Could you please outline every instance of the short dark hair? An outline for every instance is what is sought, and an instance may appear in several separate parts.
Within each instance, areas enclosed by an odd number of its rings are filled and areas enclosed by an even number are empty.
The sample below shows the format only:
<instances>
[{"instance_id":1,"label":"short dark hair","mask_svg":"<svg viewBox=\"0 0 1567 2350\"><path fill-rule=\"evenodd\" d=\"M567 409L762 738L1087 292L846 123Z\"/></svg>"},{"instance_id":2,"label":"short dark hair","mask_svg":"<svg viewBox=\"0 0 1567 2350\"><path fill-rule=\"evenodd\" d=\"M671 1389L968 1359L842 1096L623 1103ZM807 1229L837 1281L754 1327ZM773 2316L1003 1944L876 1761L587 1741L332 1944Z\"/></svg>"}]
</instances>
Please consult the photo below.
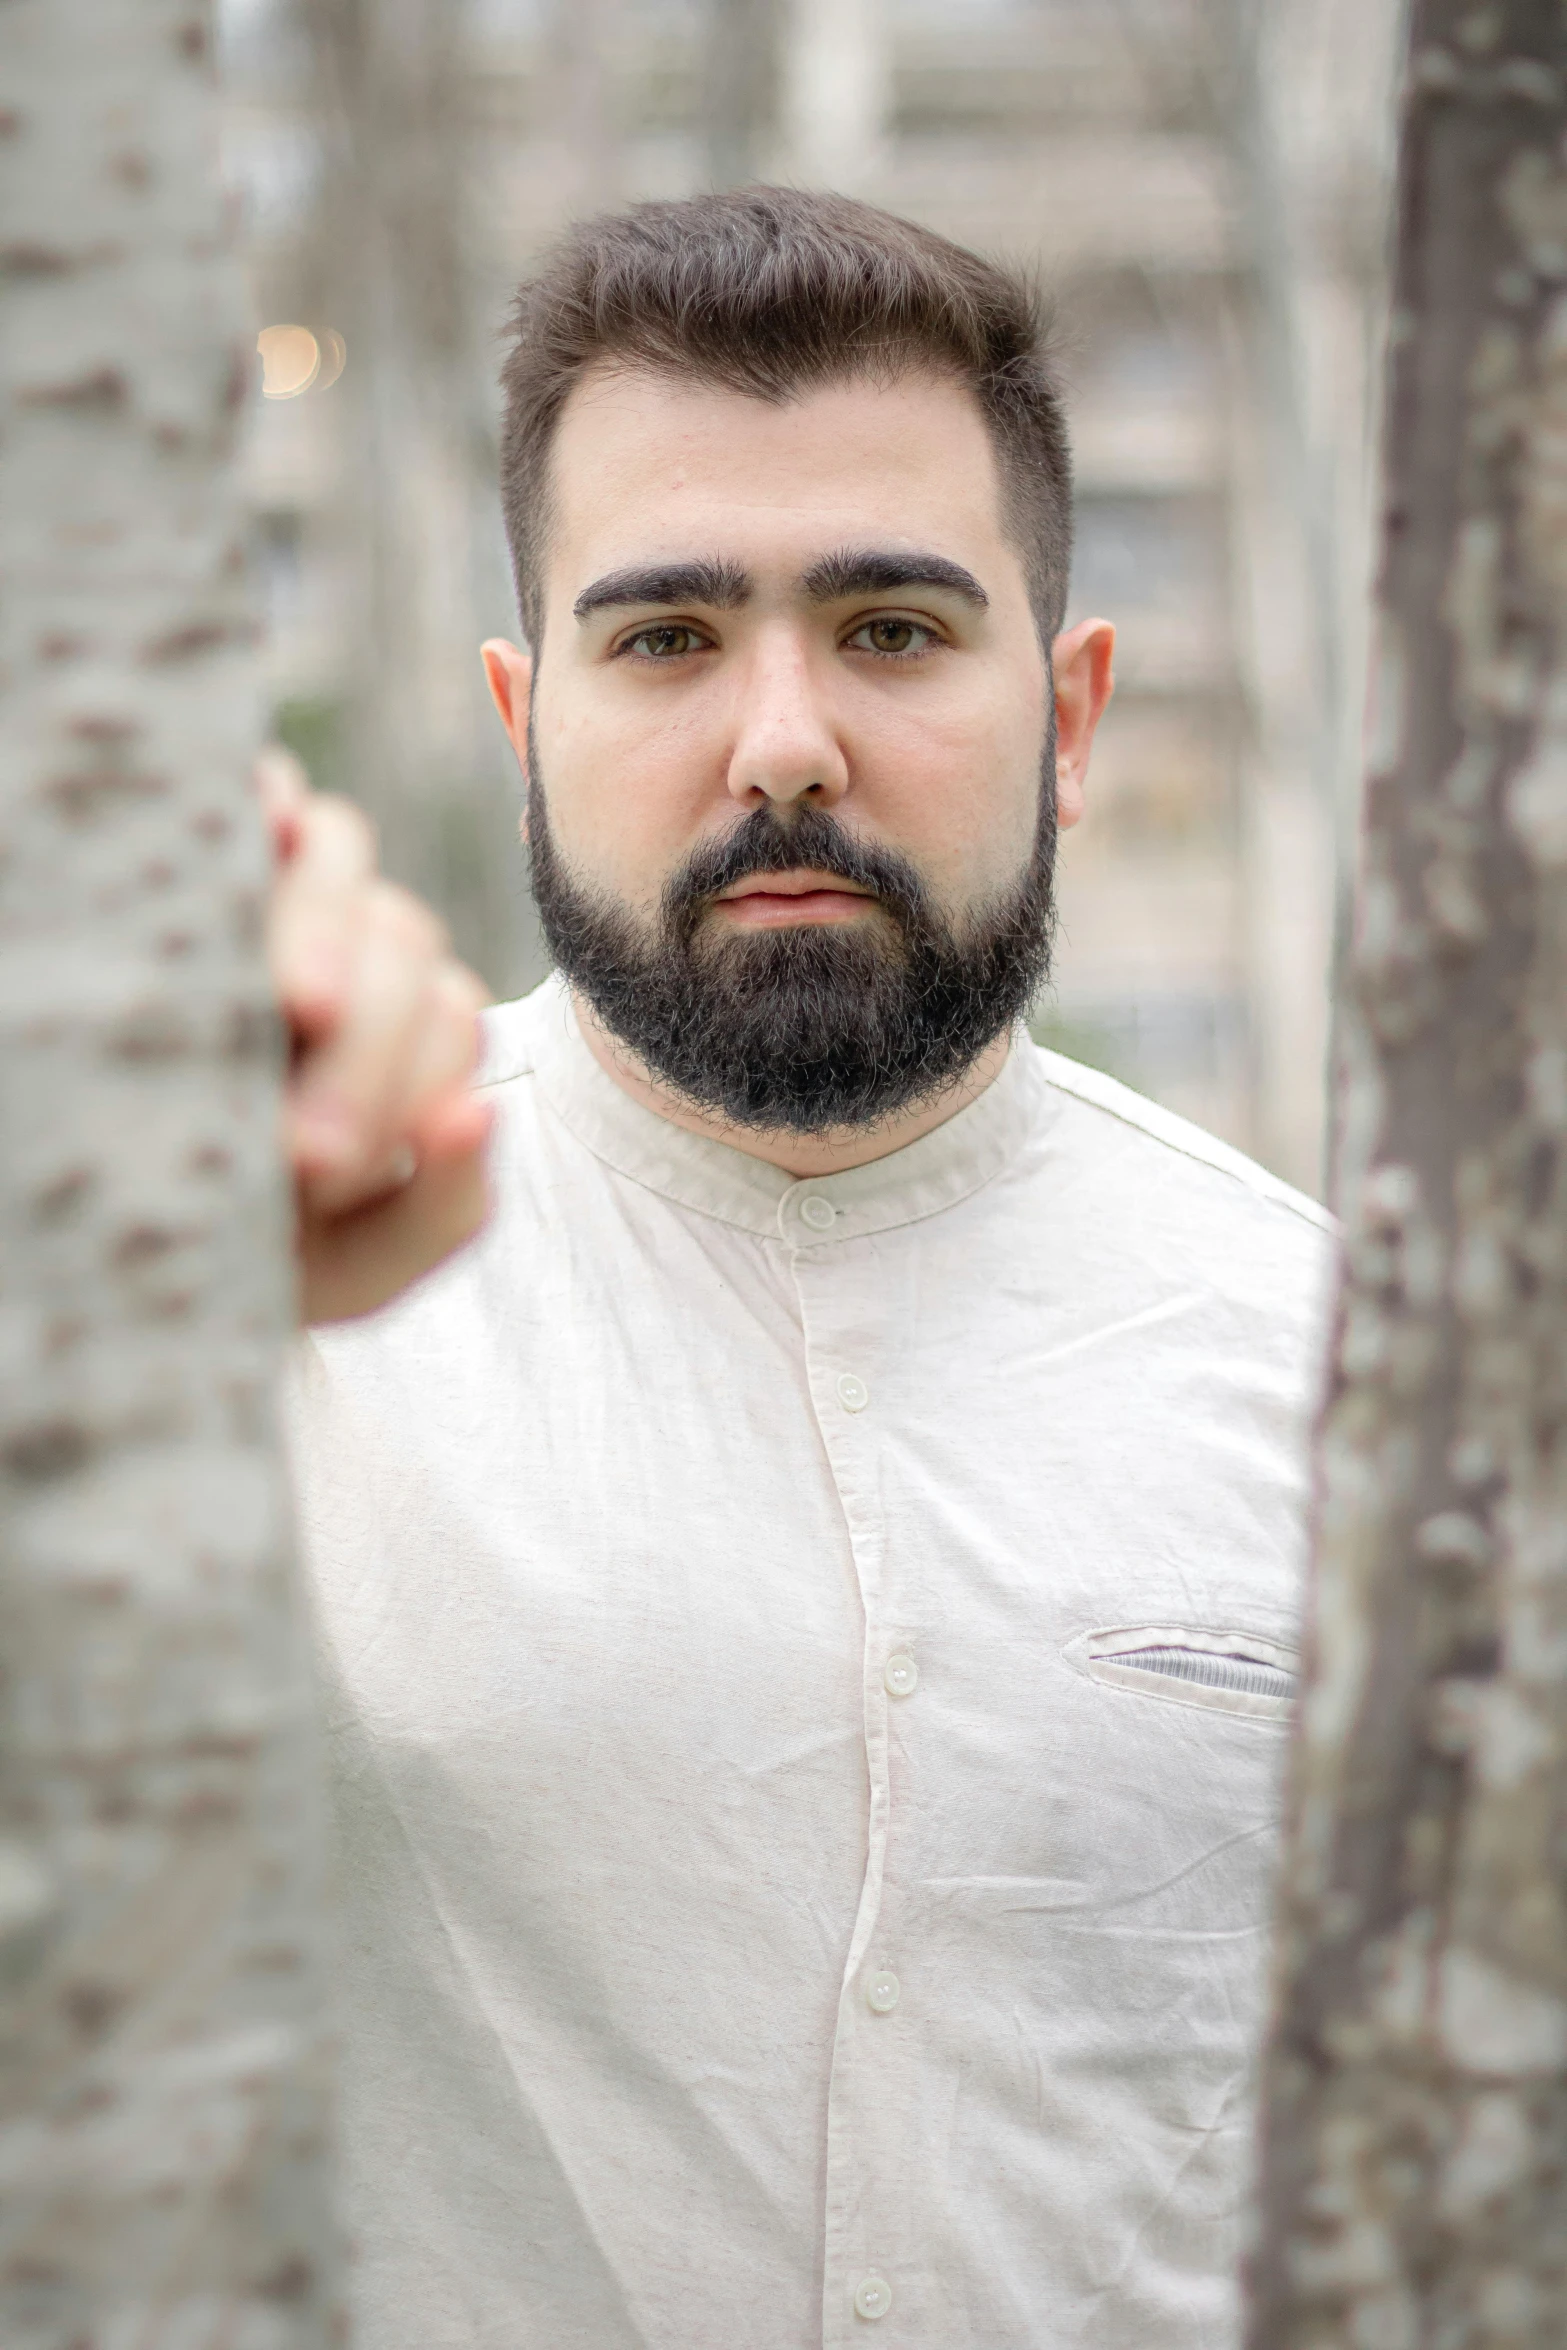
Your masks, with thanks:
<instances>
[{"instance_id":1,"label":"short dark hair","mask_svg":"<svg viewBox=\"0 0 1567 2350\"><path fill-rule=\"evenodd\" d=\"M641 206L576 226L517 294L503 373L502 504L523 627L536 647L540 638L550 450L562 408L574 385L596 365L618 361L780 402L824 383L926 367L967 387L979 405L998 458L1011 534L1023 554L1037 624L1047 647L1063 616L1071 553L1071 467L1065 419L1038 294L1023 278L915 224L844 196L754 187Z\"/></svg>"}]
</instances>

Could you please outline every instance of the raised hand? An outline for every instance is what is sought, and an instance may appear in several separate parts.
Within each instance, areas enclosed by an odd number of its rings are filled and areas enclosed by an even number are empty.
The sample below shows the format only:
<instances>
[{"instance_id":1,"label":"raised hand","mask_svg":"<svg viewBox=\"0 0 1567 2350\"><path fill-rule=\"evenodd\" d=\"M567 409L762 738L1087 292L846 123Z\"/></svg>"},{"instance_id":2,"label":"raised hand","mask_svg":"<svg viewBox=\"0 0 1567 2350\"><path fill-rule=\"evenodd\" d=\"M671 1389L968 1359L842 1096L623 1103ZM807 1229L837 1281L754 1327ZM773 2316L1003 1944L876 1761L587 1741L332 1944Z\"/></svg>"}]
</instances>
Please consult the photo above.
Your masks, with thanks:
<instances>
[{"instance_id":1,"label":"raised hand","mask_svg":"<svg viewBox=\"0 0 1567 2350\"><path fill-rule=\"evenodd\" d=\"M256 769L278 859L268 926L269 956L292 1047L285 1101L285 1138L295 1183L302 1316L311 1323L360 1315L382 1306L475 1235L489 1212L484 1158L492 1113L471 1087L479 1052L479 1010L488 997L480 981L451 955L444 927L418 899L377 873L374 831L359 810L342 799L314 793L297 761L270 747Z\"/></svg>"}]
</instances>

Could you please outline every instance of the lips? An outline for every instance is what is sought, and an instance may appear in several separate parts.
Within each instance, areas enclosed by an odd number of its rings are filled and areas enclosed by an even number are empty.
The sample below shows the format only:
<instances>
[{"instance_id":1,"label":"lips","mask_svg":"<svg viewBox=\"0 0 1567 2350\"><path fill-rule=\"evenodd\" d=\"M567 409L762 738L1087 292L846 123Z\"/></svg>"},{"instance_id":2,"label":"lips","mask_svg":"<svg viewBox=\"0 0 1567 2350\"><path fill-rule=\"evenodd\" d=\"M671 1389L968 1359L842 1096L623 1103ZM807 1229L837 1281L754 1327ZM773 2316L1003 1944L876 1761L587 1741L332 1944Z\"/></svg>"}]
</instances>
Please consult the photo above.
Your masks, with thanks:
<instances>
[{"instance_id":1,"label":"lips","mask_svg":"<svg viewBox=\"0 0 1567 2350\"><path fill-rule=\"evenodd\" d=\"M877 906L874 892L829 873L807 868L749 875L717 894L710 917L737 931L751 931L829 927L860 922Z\"/></svg>"},{"instance_id":2,"label":"lips","mask_svg":"<svg viewBox=\"0 0 1567 2350\"><path fill-rule=\"evenodd\" d=\"M845 881L841 877L809 870L751 875L721 892L717 902L725 902L752 896L791 898L822 894L864 897L872 894L859 885Z\"/></svg>"}]
</instances>

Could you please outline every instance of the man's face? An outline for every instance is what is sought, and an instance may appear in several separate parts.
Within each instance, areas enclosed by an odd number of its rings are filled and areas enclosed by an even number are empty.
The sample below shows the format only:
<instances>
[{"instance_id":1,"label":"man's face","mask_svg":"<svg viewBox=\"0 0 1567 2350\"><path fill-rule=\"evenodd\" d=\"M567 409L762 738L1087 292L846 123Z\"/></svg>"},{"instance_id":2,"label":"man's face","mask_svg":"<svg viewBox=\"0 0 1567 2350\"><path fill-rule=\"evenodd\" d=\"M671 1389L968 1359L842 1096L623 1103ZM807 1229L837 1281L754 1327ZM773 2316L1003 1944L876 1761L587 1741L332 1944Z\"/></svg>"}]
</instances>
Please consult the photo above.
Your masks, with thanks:
<instances>
[{"instance_id":1,"label":"man's face","mask_svg":"<svg viewBox=\"0 0 1567 2350\"><path fill-rule=\"evenodd\" d=\"M1052 690L1019 552L1005 534L999 473L981 415L964 390L929 376L830 385L784 407L663 376L613 371L579 385L564 410L553 455L553 527L544 576L543 653L527 713L520 655L495 690L532 771L536 872L545 913L588 920L621 960L678 951L686 980L719 988L718 1022L753 1019L748 1058L791 1049L787 1034L754 1027L760 998L840 996L840 1025L910 970L910 959L977 947L999 925L1027 992L1042 974L1048 925ZM893 1098L784 1105L765 1081L747 1104L720 1087L707 1102L751 1123L833 1124L901 1105ZM615 1005L598 1000L591 969L573 972L570 934L556 950L608 1022L658 1067L648 1036L629 1033L655 981L632 969ZM969 1059L1022 1005L1008 1000L984 1035L953 1040ZM904 1075L905 1100L934 1069L927 1038ZM690 988L659 1016L691 1026ZM703 1089L664 1060L664 1073L699 1100ZM934 963L915 976L924 997L937 985ZM889 995L872 1019L901 1016Z\"/></svg>"}]
</instances>

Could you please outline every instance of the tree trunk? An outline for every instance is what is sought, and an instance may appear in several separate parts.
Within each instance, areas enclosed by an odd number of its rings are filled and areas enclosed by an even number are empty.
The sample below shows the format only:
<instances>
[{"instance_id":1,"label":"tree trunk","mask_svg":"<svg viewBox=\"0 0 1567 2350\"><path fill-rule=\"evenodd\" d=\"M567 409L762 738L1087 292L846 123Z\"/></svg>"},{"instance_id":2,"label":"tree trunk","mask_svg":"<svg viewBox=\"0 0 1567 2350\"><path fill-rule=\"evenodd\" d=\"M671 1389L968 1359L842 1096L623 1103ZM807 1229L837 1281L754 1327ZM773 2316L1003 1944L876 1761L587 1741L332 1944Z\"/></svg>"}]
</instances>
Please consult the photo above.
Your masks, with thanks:
<instances>
[{"instance_id":1,"label":"tree trunk","mask_svg":"<svg viewBox=\"0 0 1567 2350\"><path fill-rule=\"evenodd\" d=\"M1558 0L1416 0L1402 152L1376 713L1342 1096L1346 1270L1321 1456L1319 1553L1281 1915L1278 2026L1265 2074L1262 2206L1251 2339L1257 2350L1555 2350L1567 2334L1567 1147L1567 303L1566 26Z\"/></svg>"},{"instance_id":2,"label":"tree trunk","mask_svg":"<svg viewBox=\"0 0 1567 2350\"><path fill-rule=\"evenodd\" d=\"M874 180L886 161L885 148L893 101L889 0L789 0L781 15L781 149L791 177L802 185L855 190Z\"/></svg>"},{"instance_id":3,"label":"tree trunk","mask_svg":"<svg viewBox=\"0 0 1567 2350\"><path fill-rule=\"evenodd\" d=\"M717 188L747 184L766 175L776 137L779 23L775 0L708 0L702 99L703 145L707 176Z\"/></svg>"},{"instance_id":4,"label":"tree trunk","mask_svg":"<svg viewBox=\"0 0 1567 2350\"><path fill-rule=\"evenodd\" d=\"M257 676L230 450L256 374L227 209L216 182L207 12L193 0L10 0L0 27L0 1660L0 2341L10 2350L300 2350L334 2338L335 2286L323 2177L324 2085L315 1777L272 1393L292 1300L277 1138L278 1041L258 934L267 853L247 782L257 731Z\"/></svg>"},{"instance_id":5,"label":"tree trunk","mask_svg":"<svg viewBox=\"0 0 1567 2350\"><path fill-rule=\"evenodd\" d=\"M476 323L470 188L468 0L304 0L303 21L317 79L327 158L320 223L331 316L346 339L346 366L332 396L345 408L341 520L349 603L349 646L345 701L345 785L377 823L386 870L440 907L465 958L503 989L515 971L524 896L520 790L483 685L476 608L477 532L498 534L488 386L499 366L498 319Z\"/></svg>"}]
</instances>

